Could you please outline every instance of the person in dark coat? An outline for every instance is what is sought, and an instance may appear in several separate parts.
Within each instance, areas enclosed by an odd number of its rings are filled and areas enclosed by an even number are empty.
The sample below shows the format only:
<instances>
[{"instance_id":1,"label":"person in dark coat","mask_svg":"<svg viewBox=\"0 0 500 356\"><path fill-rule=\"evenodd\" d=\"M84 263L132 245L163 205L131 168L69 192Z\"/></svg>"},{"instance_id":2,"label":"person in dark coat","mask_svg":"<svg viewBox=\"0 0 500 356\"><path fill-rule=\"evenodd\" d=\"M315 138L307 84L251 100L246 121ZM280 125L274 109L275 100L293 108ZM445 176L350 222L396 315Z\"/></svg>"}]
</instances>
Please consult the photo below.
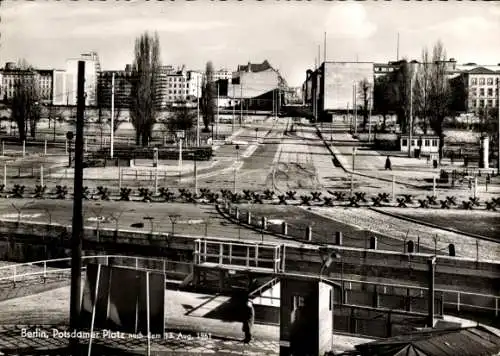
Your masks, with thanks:
<instances>
[{"instance_id":1,"label":"person in dark coat","mask_svg":"<svg viewBox=\"0 0 500 356\"><path fill-rule=\"evenodd\" d=\"M392 170L392 168L391 161L389 156L388 155L385 163L385 170Z\"/></svg>"},{"instance_id":2,"label":"person in dark coat","mask_svg":"<svg viewBox=\"0 0 500 356\"><path fill-rule=\"evenodd\" d=\"M245 310L242 331L244 332L245 336L244 340L242 341L245 343L249 343L252 339L252 330L254 322L255 314L255 312L252 301L248 298L245 305Z\"/></svg>"}]
</instances>

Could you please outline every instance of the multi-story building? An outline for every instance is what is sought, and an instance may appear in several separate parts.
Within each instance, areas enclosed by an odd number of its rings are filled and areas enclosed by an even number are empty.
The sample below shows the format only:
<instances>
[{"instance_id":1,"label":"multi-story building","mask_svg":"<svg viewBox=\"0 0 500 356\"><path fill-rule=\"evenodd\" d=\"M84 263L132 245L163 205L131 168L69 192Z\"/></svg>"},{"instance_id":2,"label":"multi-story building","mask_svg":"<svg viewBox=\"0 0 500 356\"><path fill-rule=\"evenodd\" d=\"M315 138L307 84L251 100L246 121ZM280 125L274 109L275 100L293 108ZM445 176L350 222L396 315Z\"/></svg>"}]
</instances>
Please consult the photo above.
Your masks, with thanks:
<instances>
[{"instance_id":1,"label":"multi-story building","mask_svg":"<svg viewBox=\"0 0 500 356\"><path fill-rule=\"evenodd\" d=\"M498 107L500 79L500 66L489 66L493 69L489 69L484 66L480 66L461 73L461 77L465 86L465 93L467 94L466 107L466 112L477 112L481 109Z\"/></svg>"},{"instance_id":2,"label":"multi-story building","mask_svg":"<svg viewBox=\"0 0 500 356\"><path fill-rule=\"evenodd\" d=\"M217 71L214 71L213 75L213 79L214 81L225 80L231 80L233 77L233 72L226 69L221 69Z\"/></svg>"},{"instance_id":3,"label":"multi-story building","mask_svg":"<svg viewBox=\"0 0 500 356\"><path fill-rule=\"evenodd\" d=\"M41 102L46 103L52 103L53 91L54 70L37 70L38 76L39 94Z\"/></svg>"},{"instance_id":4,"label":"multi-story building","mask_svg":"<svg viewBox=\"0 0 500 356\"><path fill-rule=\"evenodd\" d=\"M227 97L232 98L230 106L242 100L244 101L243 105L251 109L271 110L275 107L284 104L284 90L287 86L286 82L278 70L274 69L266 59L263 63L259 64L248 63L247 65L238 65L238 70L234 74L230 84L228 84Z\"/></svg>"},{"instance_id":5,"label":"multi-story building","mask_svg":"<svg viewBox=\"0 0 500 356\"><path fill-rule=\"evenodd\" d=\"M333 112L343 112L353 108L353 103L359 108L364 98L360 89L361 85L366 85L367 89L366 95L369 107L373 107L374 67L374 62L324 62L315 70L308 70L306 74L306 80L304 86L304 102L311 107L313 115L319 120L330 120L329 117Z\"/></svg>"},{"instance_id":6,"label":"multi-story building","mask_svg":"<svg viewBox=\"0 0 500 356\"><path fill-rule=\"evenodd\" d=\"M6 64L4 69L0 70L0 99L4 101L11 99L14 95L16 83L20 80L22 80L33 85L37 96L41 103L50 103L52 99L52 91L54 70L20 69L14 63L10 62Z\"/></svg>"},{"instance_id":7,"label":"multi-story building","mask_svg":"<svg viewBox=\"0 0 500 356\"><path fill-rule=\"evenodd\" d=\"M98 106L102 108L111 108L113 76L114 74L114 84L115 88L114 93L114 106L117 108L130 108L130 101L132 86L132 72L127 68L123 71L101 71L98 84Z\"/></svg>"},{"instance_id":8,"label":"multi-story building","mask_svg":"<svg viewBox=\"0 0 500 356\"><path fill-rule=\"evenodd\" d=\"M53 76L52 95L52 104L56 106L65 106L69 105L69 92L66 86L66 70L54 70Z\"/></svg>"},{"instance_id":9,"label":"multi-story building","mask_svg":"<svg viewBox=\"0 0 500 356\"><path fill-rule=\"evenodd\" d=\"M85 61L85 90L86 98L85 102L87 106L97 106L97 85L99 74L101 70L98 56L96 52L91 52L89 53L82 54L80 58L67 59L66 72L67 105L73 106L77 104L77 87L78 65L79 61Z\"/></svg>"},{"instance_id":10,"label":"multi-story building","mask_svg":"<svg viewBox=\"0 0 500 356\"><path fill-rule=\"evenodd\" d=\"M200 97L202 92L201 88L203 83L203 75L196 71L188 71L183 67L178 70L164 70L160 76L160 88L162 95L162 106L168 106L174 103L192 101Z\"/></svg>"}]
</instances>

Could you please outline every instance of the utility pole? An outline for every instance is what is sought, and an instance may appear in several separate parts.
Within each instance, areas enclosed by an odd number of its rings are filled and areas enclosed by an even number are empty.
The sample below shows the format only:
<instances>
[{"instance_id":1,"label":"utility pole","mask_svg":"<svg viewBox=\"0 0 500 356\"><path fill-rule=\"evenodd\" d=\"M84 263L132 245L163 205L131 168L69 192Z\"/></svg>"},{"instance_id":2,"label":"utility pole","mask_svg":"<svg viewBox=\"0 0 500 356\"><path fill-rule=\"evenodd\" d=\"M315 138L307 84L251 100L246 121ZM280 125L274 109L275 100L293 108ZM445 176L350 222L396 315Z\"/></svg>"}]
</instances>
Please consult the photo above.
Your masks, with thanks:
<instances>
[{"instance_id":1,"label":"utility pole","mask_svg":"<svg viewBox=\"0 0 500 356\"><path fill-rule=\"evenodd\" d=\"M326 50L327 46L326 44L327 38L327 34L328 33L324 32L324 62L328 61L327 60L327 48Z\"/></svg>"},{"instance_id":2,"label":"utility pole","mask_svg":"<svg viewBox=\"0 0 500 356\"><path fill-rule=\"evenodd\" d=\"M357 133L357 86L355 82L354 84L354 130L355 136Z\"/></svg>"},{"instance_id":3,"label":"utility pole","mask_svg":"<svg viewBox=\"0 0 500 356\"><path fill-rule=\"evenodd\" d=\"M240 111L240 127L243 121L243 92L242 88L243 84L242 83L242 78L240 74L240 77Z\"/></svg>"},{"instance_id":4,"label":"utility pole","mask_svg":"<svg viewBox=\"0 0 500 356\"><path fill-rule=\"evenodd\" d=\"M498 111L498 135L497 144L498 148L497 155L497 175L500 175L500 78L497 78L497 87L498 103L497 107Z\"/></svg>"},{"instance_id":5,"label":"utility pole","mask_svg":"<svg viewBox=\"0 0 500 356\"><path fill-rule=\"evenodd\" d=\"M234 132L235 116L235 88L233 83L232 85L233 92L232 99L232 133Z\"/></svg>"},{"instance_id":6,"label":"utility pole","mask_svg":"<svg viewBox=\"0 0 500 356\"><path fill-rule=\"evenodd\" d=\"M219 81L217 81L217 111L216 128L216 139L218 139L218 133L219 115Z\"/></svg>"},{"instance_id":7,"label":"utility pole","mask_svg":"<svg viewBox=\"0 0 500 356\"><path fill-rule=\"evenodd\" d=\"M75 154L74 189L73 212L72 227L71 250L71 280L70 303L70 327L71 331L78 331L80 326L81 296L82 239L83 231L83 213L82 209L83 193L83 138L85 103L85 61L78 61L77 98L77 110L76 131ZM78 346L79 342L77 337L70 339L73 356L79 354Z\"/></svg>"},{"instance_id":8,"label":"utility pole","mask_svg":"<svg viewBox=\"0 0 500 356\"><path fill-rule=\"evenodd\" d=\"M412 149L413 131L413 72L410 78L410 103L409 124L409 134L408 153L408 157L411 158L412 156L411 147Z\"/></svg>"},{"instance_id":9,"label":"utility pole","mask_svg":"<svg viewBox=\"0 0 500 356\"><path fill-rule=\"evenodd\" d=\"M199 127L200 122L199 97L199 75L197 75L196 83L197 87L196 89L197 91L197 126L196 137L197 147L201 146L200 145L200 125Z\"/></svg>"},{"instance_id":10,"label":"utility pole","mask_svg":"<svg viewBox=\"0 0 500 356\"><path fill-rule=\"evenodd\" d=\"M110 157L113 158L114 152L114 106L115 86L115 74L113 71L112 76L112 82L111 103L111 123L110 132L111 130L110 136L111 134L110 141Z\"/></svg>"}]
</instances>

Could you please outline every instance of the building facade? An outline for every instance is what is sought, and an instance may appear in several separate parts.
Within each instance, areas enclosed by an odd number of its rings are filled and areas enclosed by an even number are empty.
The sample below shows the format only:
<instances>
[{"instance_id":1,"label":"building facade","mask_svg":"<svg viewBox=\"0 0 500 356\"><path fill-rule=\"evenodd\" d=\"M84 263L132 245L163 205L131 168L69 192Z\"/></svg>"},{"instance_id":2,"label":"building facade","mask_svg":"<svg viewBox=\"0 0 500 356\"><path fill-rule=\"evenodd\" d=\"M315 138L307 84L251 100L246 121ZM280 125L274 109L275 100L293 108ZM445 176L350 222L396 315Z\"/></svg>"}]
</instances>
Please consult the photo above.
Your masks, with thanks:
<instances>
[{"instance_id":1,"label":"building facade","mask_svg":"<svg viewBox=\"0 0 500 356\"><path fill-rule=\"evenodd\" d=\"M462 73L461 75L466 86L465 92L467 93L466 112L477 112L482 109L486 109L498 107L500 71L496 71L483 67L478 67Z\"/></svg>"},{"instance_id":2,"label":"building facade","mask_svg":"<svg viewBox=\"0 0 500 356\"><path fill-rule=\"evenodd\" d=\"M228 81L227 92L228 98L231 98L230 105L235 105L243 101L243 105L249 109L262 110L271 110L275 107L279 107L285 103L284 97L287 86L286 82L278 70L274 69L266 59L263 63L257 64L248 63L247 65L238 65L238 70L233 75L231 81Z\"/></svg>"},{"instance_id":3,"label":"building facade","mask_svg":"<svg viewBox=\"0 0 500 356\"><path fill-rule=\"evenodd\" d=\"M85 90L86 98L85 102L86 106L97 106L97 86L99 77L101 70L99 58L96 52L91 52L89 53L82 54L80 58L68 59L66 63L66 91L67 89L66 98L66 105L73 106L77 105L77 88L78 66L79 61L85 61Z\"/></svg>"},{"instance_id":4,"label":"building facade","mask_svg":"<svg viewBox=\"0 0 500 356\"><path fill-rule=\"evenodd\" d=\"M0 69L0 100L5 101L11 100L14 95L16 84L21 80L22 80L33 85L39 100L43 104L51 103L53 94L53 82L54 70L22 69L18 68L14 63L7 63L4 69Z\"/></svg>"}]
</instances>

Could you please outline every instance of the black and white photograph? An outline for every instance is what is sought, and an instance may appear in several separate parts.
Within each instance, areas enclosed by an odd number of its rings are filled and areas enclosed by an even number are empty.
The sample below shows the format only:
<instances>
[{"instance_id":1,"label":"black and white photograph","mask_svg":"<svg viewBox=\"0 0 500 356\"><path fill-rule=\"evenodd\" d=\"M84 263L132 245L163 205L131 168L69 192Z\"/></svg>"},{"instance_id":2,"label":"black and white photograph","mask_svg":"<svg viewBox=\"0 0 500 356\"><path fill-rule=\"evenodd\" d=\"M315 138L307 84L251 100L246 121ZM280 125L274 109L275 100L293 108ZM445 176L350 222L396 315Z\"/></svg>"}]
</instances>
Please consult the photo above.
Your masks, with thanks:
<instances>
[{"instance_id":1,"label":"black and white photograph","mask_svg":"<svg viewBox=\"0 0 500 356\"><path fill-rule=\"evenodd\" d=\"M500 1L424 1L149 0L2 0L0 10L0 355L334 356L500 356Z\"/></svg>"}]
</instances>

